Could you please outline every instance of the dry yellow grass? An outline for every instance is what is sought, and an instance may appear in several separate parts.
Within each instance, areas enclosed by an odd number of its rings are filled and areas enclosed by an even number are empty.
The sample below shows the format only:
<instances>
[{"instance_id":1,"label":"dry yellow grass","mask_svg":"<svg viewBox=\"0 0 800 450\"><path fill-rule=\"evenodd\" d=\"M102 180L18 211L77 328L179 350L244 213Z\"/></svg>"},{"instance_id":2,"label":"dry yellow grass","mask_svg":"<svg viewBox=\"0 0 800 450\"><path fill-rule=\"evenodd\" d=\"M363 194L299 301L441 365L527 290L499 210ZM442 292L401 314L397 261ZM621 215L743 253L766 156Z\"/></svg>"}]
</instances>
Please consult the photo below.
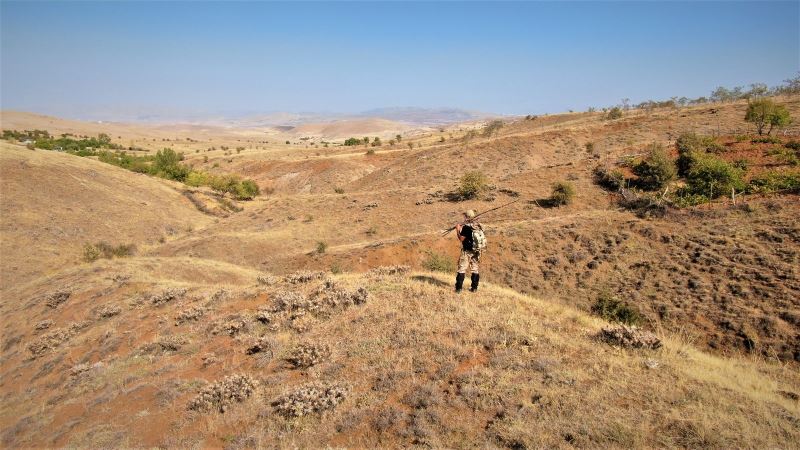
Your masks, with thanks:
<instances>
[{"instance_id":1,"label":"dry yellow grass","mask_svg":"<svg viewBox=\"0 0 800 450\"><path fill-rule=\"evenodd\" d=\"M33 321L46 315L57 322L83 319L94 304L92 292L103 292L102 303L122 305L122 314L95 322L61 346L34 360L26 360L23 338L5 358L4 379L33 376L35 391L4 383L3 425L5 445L144 446L178 446L293 447L344 446L353 447L425 445L452 447L518 446L535 447L634 447L791 448L798 444L798 404L777 392L800 390L800 376L778 364L737 358L723 359L700 352L669 337L658 351L617 349L595 338L603 322L565 306L549 303L489 284L478 294L452 294L449 277L425 272L379 277L351 274L332 277L337 289L367 288L370 297L365 304L316 312L304 332L252 322L234 336L209 334L209 326L236 314L249 314L288 291L310 296L323 281L255 288L255 272L204 262L164 262L138 258L103 262L98 268L108 275L127 274L124 283L96 283L88 266L56 280L76 288L66 310L53 311L41 305L24 306ZM273 400L312 381L347 385L344 402L324 413L286 419L272 405ZM190 412L186 407L204 384L234 373L248 374L260 381L255 393L240 404L234 403L224 412ZM308 369L297 370L284 360L301 342L329 347L330 353ZM167 286L184 286L189 292L160 306L134 301L137 292L157 292ZM205 304L209 312L194 322L175 326L172 320L161 320L192 304ZM185 342L176 349L141 356L137 349L148 342L173 341ZM251 340L262 335L269 336L269 353L245 354ZM201 270L209 284L184 281L186 271ZM90 366L75 377L67 374L78 362ZM51 383L65 383L61 392L46 393ZM79 424L68 421L79 410L82 418Z\"/></svg>"}]
</instances>

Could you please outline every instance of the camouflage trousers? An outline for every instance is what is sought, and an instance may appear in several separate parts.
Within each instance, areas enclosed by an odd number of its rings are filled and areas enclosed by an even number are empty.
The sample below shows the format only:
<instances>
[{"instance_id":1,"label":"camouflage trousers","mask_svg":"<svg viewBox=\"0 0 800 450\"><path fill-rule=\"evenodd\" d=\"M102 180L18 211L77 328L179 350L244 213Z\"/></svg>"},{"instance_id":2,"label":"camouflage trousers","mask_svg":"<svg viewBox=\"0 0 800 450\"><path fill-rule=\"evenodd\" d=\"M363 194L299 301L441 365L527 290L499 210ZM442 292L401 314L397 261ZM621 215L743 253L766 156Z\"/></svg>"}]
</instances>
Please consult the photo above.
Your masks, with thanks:
<instances>
[{"instance_id":1,"label":"camouflage trousers","mask_svg":"<svg viewBox=\"0 0 800 450\"><path fill-rule=\"evenodd\" d=\"M464 250L462 249L460 257L458 263L458 273L466 273L468 269L473 274L479 274L479 261L481 256L479 251Z\"/></svg>"}]
</instances>

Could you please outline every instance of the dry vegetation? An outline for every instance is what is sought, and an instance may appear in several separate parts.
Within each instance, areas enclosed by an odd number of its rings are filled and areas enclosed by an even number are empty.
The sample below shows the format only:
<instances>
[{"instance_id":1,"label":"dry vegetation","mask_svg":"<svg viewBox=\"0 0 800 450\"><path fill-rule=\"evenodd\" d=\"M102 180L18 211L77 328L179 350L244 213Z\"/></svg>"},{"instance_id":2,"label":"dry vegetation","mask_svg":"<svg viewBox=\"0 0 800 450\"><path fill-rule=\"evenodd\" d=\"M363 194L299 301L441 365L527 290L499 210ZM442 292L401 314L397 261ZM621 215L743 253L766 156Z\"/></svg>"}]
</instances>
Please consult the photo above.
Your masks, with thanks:
<instances>
[{"instance_id":1,"label":"dry vegetation","mask_svg":"<svg viewBox=\"0 0 800 450\"><path fill-rule=\"evenodd\" d=\"M795 193L760 190L679 209L670 196L693 181L677 176L664 183L670 192L628 189L640 179L661 186L664 160L678 157L677 138L687 132L714 136L703 142L718 159L746 169L743 183L798 171L787 144L800 133L798 123L780 131L777 142L756 137L744 120L745 102L627 112L610 121L603 112L566 114L507 121L502 126L462 125L404 134L401 145L357 148L271 145L252 149L232 140L221 145L248 148L228 156L221 150L187 153L186 164L255 179L266 195L230 206L214 193L134 173L90 159L0 142L2 314L4 318L0 376L2 447L369 447L654 448L796 448L800 442L800 272L800 204ZM439 236L466 209L484 210L515 199L519 201L484 219L489 246L482 260L481 290L476 294L452 294L452 270L459 246L452 236ZM152 130L131 128L142 140L166 138ZM800 117L800 99L781 98L795 117ZM185 145L210 145L206 134ZM94 133L96 124L67 124Z\"/></svg>"}]
</instances>

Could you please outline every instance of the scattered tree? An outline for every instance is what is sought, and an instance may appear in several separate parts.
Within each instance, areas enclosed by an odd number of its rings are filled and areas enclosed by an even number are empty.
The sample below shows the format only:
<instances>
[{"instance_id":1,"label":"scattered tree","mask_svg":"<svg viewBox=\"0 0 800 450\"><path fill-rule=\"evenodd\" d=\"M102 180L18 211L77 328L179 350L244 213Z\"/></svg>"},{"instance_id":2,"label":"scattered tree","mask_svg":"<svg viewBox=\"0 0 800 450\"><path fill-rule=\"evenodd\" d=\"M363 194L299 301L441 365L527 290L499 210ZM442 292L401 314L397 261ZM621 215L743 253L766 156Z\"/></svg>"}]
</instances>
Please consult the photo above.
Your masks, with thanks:
<instances>
[{"instance_id":1,"label":"scattered tree","mask_svg":"<svg viewBox=\"0 0 800 450\"><path fill-rule=\"evenodd\" d=\"M774 127L783 127L791 124L791 118L789 113L785 106L776 104L770 99L763 98L750 102L746 111L745 120L755 125L759 135L763 134L764 129L768 126L767 134L769 136Z\"/></svg>"}]
</instances>

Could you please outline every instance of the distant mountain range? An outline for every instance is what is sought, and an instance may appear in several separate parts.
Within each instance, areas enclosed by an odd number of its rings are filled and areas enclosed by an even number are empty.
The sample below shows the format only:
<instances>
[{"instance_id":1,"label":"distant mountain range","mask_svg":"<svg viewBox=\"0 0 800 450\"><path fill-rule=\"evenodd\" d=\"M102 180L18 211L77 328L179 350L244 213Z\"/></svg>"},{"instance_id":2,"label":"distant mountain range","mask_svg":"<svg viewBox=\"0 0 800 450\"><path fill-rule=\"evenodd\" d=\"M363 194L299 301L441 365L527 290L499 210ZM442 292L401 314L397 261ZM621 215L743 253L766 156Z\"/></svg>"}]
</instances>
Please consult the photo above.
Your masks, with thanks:
<instances>
[{"instance_id":1,"label":"distant mountain range","mask_svg":"<svg viewBox=\"0 0 800 450\"><path fill-rule=\"evenodd\" d=\"M178 123L251 128L289 126L293 127L309 123L320 123L360 119L382 119L399 122L414 126L434 126L497 117L501 115L454 108L387 107L374 109L358 113L304 112L296 113L280 112L258 113L260 112L213 113L181 111L173 109L151 110L145 113L131 109L118 109L114 111L94 111L84 110L80 115L64 114L55 114L61 117L82 120L158 124L174 124Z\"/></svg>"},{"instance_id":2,"label":"distant mountain range","mask_svg":"<svg viewBox=\"0 0 800 450\"><path fill-rule=\"evenodd\" d=\"M407 107L390 107L374 109L360 113L359 116L364 117L374 117L420 125L433 125L446 124L476 120L480 120L499 115L453 108L429 108Z\"/></svg>"}]
</instances>

